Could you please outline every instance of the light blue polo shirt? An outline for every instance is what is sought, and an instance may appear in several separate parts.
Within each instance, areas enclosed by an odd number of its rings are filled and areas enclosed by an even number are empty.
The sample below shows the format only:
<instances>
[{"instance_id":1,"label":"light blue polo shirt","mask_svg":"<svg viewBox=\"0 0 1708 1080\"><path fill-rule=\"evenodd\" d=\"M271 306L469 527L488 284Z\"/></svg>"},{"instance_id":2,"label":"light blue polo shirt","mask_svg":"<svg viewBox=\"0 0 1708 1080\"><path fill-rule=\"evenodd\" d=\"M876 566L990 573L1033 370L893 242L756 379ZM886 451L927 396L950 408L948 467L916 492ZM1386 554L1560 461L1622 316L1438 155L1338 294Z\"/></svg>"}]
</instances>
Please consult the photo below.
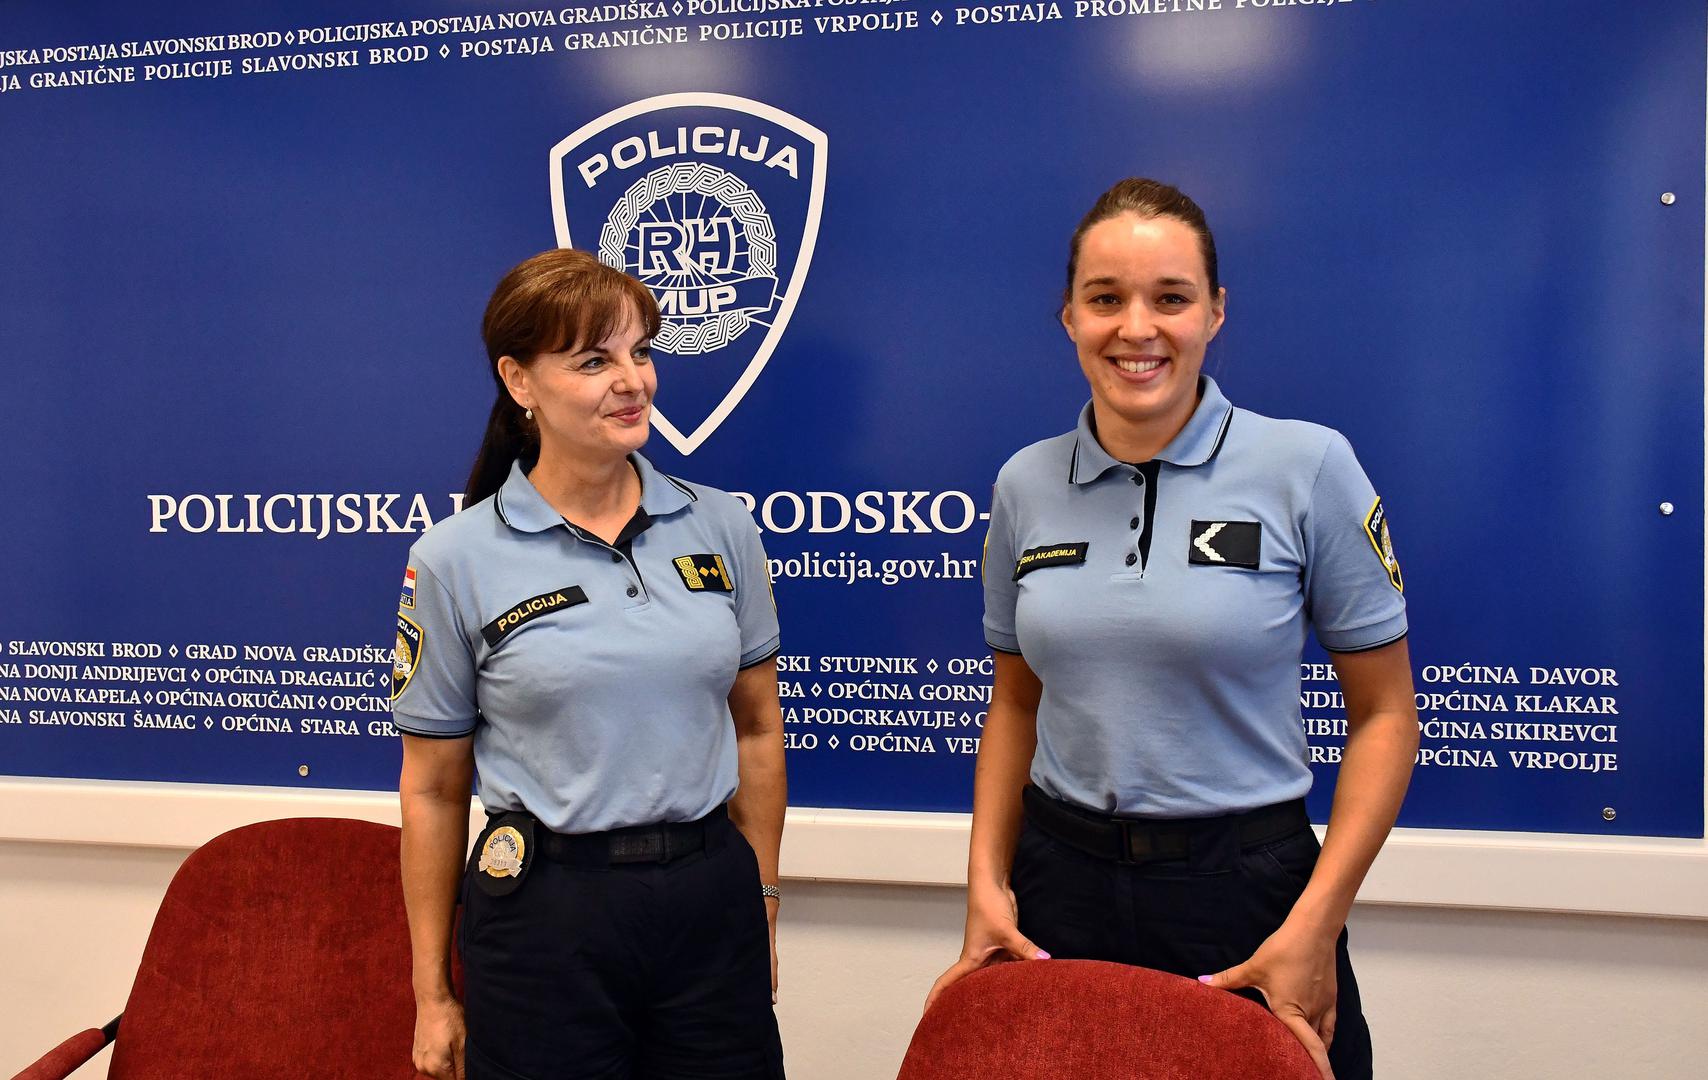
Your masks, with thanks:
<instances>
[{"instance_id":1,"label":"light blue polo shirt","mask_svg":"<svg viewBox=\"0 0 1708 1080\"><path fill-rule=\"evenodd\" d=\"M637 453L630 458L643 484L639 511L614 546L569 523L544 500L518 462L498 493L431 527L411 548L400 604L392 706L395 727L414 736L457 737L472 735L482 803L491 811L526 809L554 832L585 833L626 826L696 820L728 800L737 785L736 739L727 699L738 669L771 659L779 647L778 625L759 533L746 509L727 493L668 477Z\"/></svg>"},{"instance_id":2,"label":"light blue polo shirt","mask_svg":"<svg viewBox=\"0 0 1708 1080\"><path fill-rule=\"evenodd\" d=\"M1301 651L1311 630L1329 651L1364 651L1399 640L1407 631L1401 576L1388 539L1385 511L1344 437L1320 425L1265 417L1231 405L1211 378L1200 377L1200 401L1183 431L1150 462L1135 466L1112 458L1093 435L1090 405L1082 411L1077 430L1024 448L1003 465L995 485L984 566L986 640L993 649L1021 654L1043 683L1031 780L1056 798L1099 812L1132 816L1189 817L1233 813L1304 796L1312 783L1299 703Z\"/></svg>"}]
</instances>

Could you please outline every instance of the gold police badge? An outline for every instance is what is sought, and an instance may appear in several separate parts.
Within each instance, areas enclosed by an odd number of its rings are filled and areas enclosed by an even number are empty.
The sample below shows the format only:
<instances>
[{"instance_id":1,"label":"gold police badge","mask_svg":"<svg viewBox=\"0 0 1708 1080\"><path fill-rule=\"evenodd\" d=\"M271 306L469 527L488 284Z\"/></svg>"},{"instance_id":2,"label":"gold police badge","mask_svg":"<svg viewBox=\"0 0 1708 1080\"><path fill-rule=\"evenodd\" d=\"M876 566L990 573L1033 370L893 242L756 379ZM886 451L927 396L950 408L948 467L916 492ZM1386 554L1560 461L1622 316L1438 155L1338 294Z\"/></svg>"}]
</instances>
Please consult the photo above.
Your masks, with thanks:
<instances>
[{"instance_id":1,"label":"gold police badge","mask_svg":"<svg viewBox=\"0 0 1708 1080\"><path fill-rule=\"evenodd\" d=\"M483 843L478 865L480 871L494 878L518 877L521 873L526 855L526 843L521 833L513 827L503 826L492 831Z\"/></svg>"}]
</instances>

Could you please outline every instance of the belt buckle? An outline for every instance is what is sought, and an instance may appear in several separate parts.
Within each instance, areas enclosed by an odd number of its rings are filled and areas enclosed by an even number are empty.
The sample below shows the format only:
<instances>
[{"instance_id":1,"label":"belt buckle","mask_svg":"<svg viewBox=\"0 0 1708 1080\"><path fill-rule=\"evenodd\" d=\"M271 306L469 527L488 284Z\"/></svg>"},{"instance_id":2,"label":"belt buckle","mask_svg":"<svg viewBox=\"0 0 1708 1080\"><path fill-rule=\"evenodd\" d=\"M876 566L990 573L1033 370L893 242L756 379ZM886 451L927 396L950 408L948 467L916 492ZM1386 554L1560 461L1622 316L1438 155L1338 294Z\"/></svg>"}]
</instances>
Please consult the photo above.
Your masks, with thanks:
<instances>
[{"instance_id":1,"label":"belt buckle","mask_svg":"<svg viewBox=\"0 0 1708 1080\"><path fill-rule=\"evenodd\" d=\"M1150 832L1139 823L1123 821L1121 825L1122 853L1124 860L1135 863L1149 861L1156 853Z\"/></svg>"}]
</instances>

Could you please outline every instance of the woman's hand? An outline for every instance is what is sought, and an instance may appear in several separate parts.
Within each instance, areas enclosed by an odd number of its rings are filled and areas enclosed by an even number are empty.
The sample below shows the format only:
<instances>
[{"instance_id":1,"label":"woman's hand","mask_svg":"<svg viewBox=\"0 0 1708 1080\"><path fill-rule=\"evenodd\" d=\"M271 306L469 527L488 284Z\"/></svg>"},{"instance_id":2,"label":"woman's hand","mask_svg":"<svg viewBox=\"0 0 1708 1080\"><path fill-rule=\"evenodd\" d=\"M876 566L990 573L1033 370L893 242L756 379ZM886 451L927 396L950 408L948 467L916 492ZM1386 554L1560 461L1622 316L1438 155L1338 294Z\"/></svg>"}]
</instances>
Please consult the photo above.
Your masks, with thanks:
<instances>
[{"instance_id":1,"label":"woman's hand","mask_svg":"<svg viewBox=\"0 0 1708 1080\"><path fill-rule=\"evenodd\" d=\"M1049 959L1049 955L1020 933L1017 923L1017 902L1012 889L1004 885L1000 890L984 889L969 892L969 906L962 954L958 961L934 982L924 1008L928 1011L941 993L960 978L989 964L1018 960Z\"/></svg>"},{"instance_id":2,"label":"woman's hand","mask_svg":"<svg viewBox=\"0 0 1708 1080\"><path fill-rule=\"evenodd\" d=\"M418 1003L412 1054L413 1065L417 1071L438 1080L463 1080L465 1073L465 1026L462 1006L452 997L425 1003Z\"/></svg>"},{"instance_id":3,"label":"woman's hand","mask_svg":"<svg viewBox=\"0 0 1708 1080\"><path fill-rule=\"evenodd\" d=\"M1291 1030L1311 1055L1325 1080L1334 1080L1326 1051L1333 1041L1337 1002L1336 938L1325 939L1282 925L1244 962L1199 980L1219 989L1255 988L1263 994L1272 1013Z\"/></svg>"}]
</instances>

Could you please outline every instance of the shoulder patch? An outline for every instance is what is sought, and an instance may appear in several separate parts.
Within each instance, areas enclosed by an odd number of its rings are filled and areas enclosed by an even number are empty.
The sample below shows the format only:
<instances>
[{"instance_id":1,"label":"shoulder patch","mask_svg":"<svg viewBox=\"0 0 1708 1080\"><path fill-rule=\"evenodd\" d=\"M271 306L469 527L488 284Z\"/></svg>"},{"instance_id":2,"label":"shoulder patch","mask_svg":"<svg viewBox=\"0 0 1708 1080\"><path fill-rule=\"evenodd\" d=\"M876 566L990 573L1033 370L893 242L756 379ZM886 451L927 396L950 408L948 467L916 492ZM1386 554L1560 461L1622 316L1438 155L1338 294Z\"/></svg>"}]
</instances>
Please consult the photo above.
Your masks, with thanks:
<instances>
[{"instance_id":1,"label":"shoulder patch","mask_svg":"<svg viewBox=\"0 0 1708 1080\"><path fill-rule=\"evenodd\" d=\"M549 591L517 603L482 628L482 635L489 648L496 647L503 638L516 629L535 619L564 608L586 603L589 599L581 586L570 586Z\"/></svg>"},{"instance_id":2,"label":"shoulder patch","mask_svg":"<svg viewBox=\"0 0 1708 1080\"><path fill-rule=\"evenodd\" d=\"M425 634L420 626L400 612L397 617L397 634L393 660L391 698L394 702L406 688L418 668Z\"/></svg>"},{"instance_id":3,"label":"shoulder patch","mask_svg":"<svg viewBox=\"0 0 1708 1080\"><path fill-rule=\"evenodd\" d=\"M405 609L411 609L415 608L416 586L416 570L412 567L407 567L405 572L400 599L400 606Z\"/></svg>"},{"instance_id":4,"label":"shoulder patch","mask_svg":"<svg viewBox=\"0 0 1708 1080\"><path fill-rule=\"evenodd\" d=\"M721 555L713 553L685 555L674 558L673 563L685 585L691 591L733 592L733 584Z\"/></svg>"},{"instance_id":5,"label":"shoulder patch","mask_svg":"<svg viewBox=\"0 0 1708 1080\"><path fill-rule=\"evenodd\" d=\"M1373 504L1364 521L1364 531L1376 554L1382 563L1392 586L1403 594L1403 581L1401 571L1393 549L1386 511L1379 496Z\"/></svg>"}]
</instances>

